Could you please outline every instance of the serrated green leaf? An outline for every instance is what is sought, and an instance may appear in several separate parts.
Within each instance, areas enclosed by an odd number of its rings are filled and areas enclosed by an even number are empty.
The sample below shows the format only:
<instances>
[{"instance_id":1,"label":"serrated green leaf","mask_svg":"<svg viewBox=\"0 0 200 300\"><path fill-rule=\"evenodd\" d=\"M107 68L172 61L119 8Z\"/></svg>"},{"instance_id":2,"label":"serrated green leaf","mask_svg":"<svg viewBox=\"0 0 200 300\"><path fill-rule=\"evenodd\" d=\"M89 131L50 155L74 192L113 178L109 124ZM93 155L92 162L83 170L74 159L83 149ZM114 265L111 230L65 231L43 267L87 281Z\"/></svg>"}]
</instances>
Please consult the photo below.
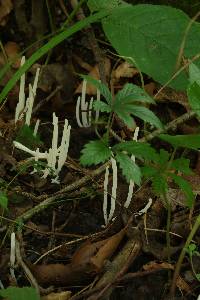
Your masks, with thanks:
<instances>
[{"instance_id":1,"label":"serrated green leaf","mask_svg":"<svg viewBox=\"0 0 200 300\"><path fill-rule=\"evenodd\" d=\"M95 101L93 104L94 109L97 110L101 111L102 112L109 112L107 113L111 112L111 107L107 104L105 102L99 101Z\"/></svg>"},{"instance_id":2,"label":"serrated green leaf","mask_svg":"<svg viewBox=\"0 0 200 300\"><path fill-rule=\"evenodd\" d=\"M174 169L183 173L187 175L191 175L193 173L189 166L190 162L190 160L185 158L181 158L177 159L171 162L170 168L173 169Z\"/></svg>"},{"instance_id":3,"label":"serrated green leaf","mask_svg":"<svg viewBox=\"0 0 200 300\"><path fill-rule=\"evenodd\" d=\"M164 127L159 119L152 111L145 107L133 105L132 106L130 109L130 113L131 113L135 116L141 119L145 122L149 123L154 126L161 129Z\"/></svg>"},{"instance_id":4,"label":"serrated green leaf","mask_svg":"<svg viewBox=\"0 0 200 300\"><path fill-rule=\"evenodd\" d=\"M169 175L180 188L182 190L186 197L186 203L189 208L191 208L194 202L195 198L194 193L193 193L191 185L184 179L180 176L176 175L172 173L169 173Z\"/></svg>"},{"instance_id":5,"label":"serrated green leaf","mask_svg":"<svg viewBox=\"0 0 200 300\"><path fill-rule=\"evenodd\" d=\"M126 141L128 142L124 142L116 144L113 148L112 146L113 151L125 151L129 154L132 154L137 157L143 158L149 160L155 160L157 156L156 155L156 151L147 143L142 143L134 141Z\"/></svg>"},{"instance_id":6,"label":"serrated green leaf","mask_svg":"<svg viewBox=\"0 0 200 300\"><path fill-rule=\"evenodd\" d=\"M115 49L121 56L130 57L134 59L136 67L144 73L147 74L156 81L164 84L170 80L175 70L178 55L180 51L180 46L185 33L186 28L191 21L189 17L182 11L168 6L160 5L139 4L128 7L118 7L116 12L102 21L104 30L107 37ZM190 59L200 52L200 45L195 41L200 39L200 24L197 22L193 22L189 31L183 51L183 56ZM188 83L188 77L186 72L182 72L168 84L170 86L177 89L186 90ZM199 61L197 63L199 66Z\"/></svg>"},{"instance_id":7,"label":"serrated green leaf","mask_svg":"<svg viewBox=\"0 0 200 300\"><path fill-rule=\"evenodd\" d=\"M40 300L40 298L37 292L34 288L30 287L25 287L21 288L15 287L10 287L6 289L1 289L0 292L0 296L8 298L10 300Z\"/></svg>"},{"instance_id":8,"label":"serrated green leaf","mask_svg":"<svg viewBox=\"0 0 200 300\"><path fill-rule=\"evenodd\" d=\"M143 166L145 167L141 167L142 174L145 178L150 179L155 176L158 175L158 170L155 168L151 166Z\"/></svg>"},{"instance_id":9,"label":"serrated green leaf","mask_svg":"<svg viewBox=\"0 0 200 300\"><path fill-rule=\"evenodd\" d=\"M189 68L189 78L190 84L193 84L195 81L199 86L200 84L200 70L198 66L193 63L190 63Z\"/></svg>"},{"instance_id":10,"label":"serrated green leaf","mask_svg":"<svg viewBox=\"0 0 200 300\"><path fill-rule=\"evenodd\" d=\"M154 191L157 195L163 195L167 192L168 186L167 182L165 178L165 177L158 173L157 175L152 178L152 187Z\"/></svg>"},{"instance_id":11,"label":"serrated green leaf","mask_svg":"<svg viewBox=\"0 0 200 300\"><path fill-rule=\"evenodd\" d=\"M142 184L141 183L141 173L140 169L136 163L129 157L125 154L120 152L118 152L115 157L117 162L118 162L121 169L122 169L122 173L125 177L128 183L132 180L138 185Z\"/></svg>"},{"instance_id":12,"label":"serrated green leaf","mask_svg":"<svg viewBox=\"0 0 200 300\"><path fill-rule=\"evenodd\" d=\"M104 96L105 99L108 105L111 105L112 101L112 96L110 91L107 86L98 80L97 80L92 77L88 75L81 75L82 78L86 80L86 81L94 86L99 90L101 95Z\"/></svg>"},{"instance_id":13,"label":"serrated green leaf","mask_svg":"<svg viewBox=\"0 0 200 300\"><path fill-rule=\"evenodd\" d=\"M125 106L124 109L120 109L122 110L118 109L119 110L115 111L119 118L131 129L135 129L136 125L136 124L133 117L130 114L129 109L127 112Z\"/></svg>"},{"instance_id":14,"label":"serrated green leaf","mask_svg":"<svg viewBox=\"0 0 200 300\"><path fill-rule=\"evenodd\" d=\"M168 162L170 157L170 153L169 153L165 150L164 149L160 149L160 153L158 154L157 161L159 165L163 167L164 165L165 167Z\"/></svg>"},{"instance_id":15,"label":"serrated green leaf","mask_svg":"<svg viewBox=\"0 0 200 300\"><path fill-rule=\"evenodd\" d=\"M80 160L81 164L85 166L96 165L110 159L112 153L111 152L110 148L105 144L101 141L97 140L96 141L92 141L85 145L82 151L81 150L82 156L81 154Z\"/></svg>"},{"instance_id":16,"label":"serrated green leaf","mask_svg":"<svg viewBox=\"0 0 200 300\"><path fill-rule=\"evenodd\" d=\"M193 111L199 116L200 116L200 85L196 82L194 82L188 87L187 92L189 103ZM199 80L200 82L200 79Z\"/></svg>"},{"instance_id":17,"label":"serrated green leaf","mask_svg":"<svg viewBox=\"0 0 200 300\"><path fill-rule=\"evenodd\" d=\"M0 205L3 209L7 209L8 204L8 200L7 195L4 191L0 191Z\"/></svg>"},{"instance_id":18,"label":"serrated green leaf","mask_svg":"<svg viewBox=\"0 0 200 300\"><path fill-rule=\"evenodd\" d=\"M196 150L196 149L200 148L200 134L188 135L177 135L173 136L166 134L160 134L158 137L162 140L163 140L169 143L175 147L182 147Z\"/></svg>"},{"instance_id":19,"label":"serrated green leaf","mask_svg":"<svg viewBox=\"0 0 200 300\"><path fill-rule=\"evenodd\" d=\"M133 84L128 83L124 85L123 89L119 91L115 97L114 105L113 106L115 111L115 107L119 107L123 106L127 104L131 104L137 102L148 103L155 104L155 102L148 94L148 93L138 86Z\"/></svg>"}]
</instances>

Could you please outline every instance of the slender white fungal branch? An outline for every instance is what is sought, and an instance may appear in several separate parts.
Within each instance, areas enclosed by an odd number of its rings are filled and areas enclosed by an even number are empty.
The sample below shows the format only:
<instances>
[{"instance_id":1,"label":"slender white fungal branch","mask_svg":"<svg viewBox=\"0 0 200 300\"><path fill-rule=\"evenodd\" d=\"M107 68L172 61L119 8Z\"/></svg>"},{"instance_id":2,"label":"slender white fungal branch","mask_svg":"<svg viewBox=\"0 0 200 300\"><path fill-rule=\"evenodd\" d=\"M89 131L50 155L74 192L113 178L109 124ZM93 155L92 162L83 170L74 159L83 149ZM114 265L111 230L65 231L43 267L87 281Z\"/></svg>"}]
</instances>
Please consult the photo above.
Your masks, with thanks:
<instances>
[{"instance_id":1,"label":"slender white fungal branch","mask_svg":"<svg viewBox=\"0 0 200 300\"><path fill-rule=\"evenodd\" d=\"M37 87L39 78L39 74L40 70L41 69L37 68L35 77L33 85L29 84L29 95L26 101L25 100L25 91L24 93L25 87L25 73L21 76L20 80L20 84L19 99L18 103L16 107L15 116L15 123L20 119L22 119L23 115L24 112L25 114L25 124L30 125L30 123L32 112L34 101L36 94ZM25 62L25 57L23 56L21 60L21 65L22 67Z\"/></svg>"},{"instance_id":2,"label":"slender white fungal branch","mask_svg":"<svg viewBox=\"0 0 200 300\"><path fill-rule=\"evenodd\" d=\"M146 214L150 207L151 207L152 203L152 200L153 199L149 198L148 202L144 208L137 213L135 214L138 215Z\"/></svg>"},{"instance_id":3,"label":"slender white fungal branch","mask_svg":"<svg viewBox=\"0 0 200 300\"><path fill-rule=\"evenodd\" d=\"M114 214L115 208L116 199L117 193L117 164L115 159L113 158L111 158L111 164L113 172L113 179L111 196L110 209L109 216L107 211L108 199L108 186L109 170L109 166L106 167L104 183L104 196L103 209L103 213L106 226L112 219Z\"/></svg>"},{"instance_id":4,"label":"slender white fungal branch","mask_svg":"<svg viewBox=\"0 0 200 300\"><path fill-rule=\"evenodd\" d=\"M93 97L87 102L86 101L86 91L87 81L85 80L83 80L81 96L78 97L76 105L76 117L77 123L79 127L87 127L91 126L92 119L92 115ZM95 121L97 122L99 117L99 110L96 111ZM97 101L101 100L100 99L100 93L98 89L97 91ZM81 119L80 117L81 114Z\"/></svg>"},{"instance_id":5,"label":"slender white fungal branch","mask_svg":"<svg viewBox=\"0 0 200 300\"><path fill-rule=\"evenodd\" d=\"M46 159L47 161L47 168L44 169L43 174L43 178L45 178L50 174L51 170L53 171L56 177L52 181L52 182L57 183L59 183L58 176L66 160L68 153L69 144L71 127L72 126L68 125L68 121L66 118L65 121L60 148L59 146L58 148L58 119L55 114L54 112L53 114L53 128L52 145L48 152L42 153L38 150L40 149L38 147L36 151L34 151L28 148L20 143L16 141L13 142L14 146L19 149L28 153L35 158L35 161L38 161L40 159ZM35 168L33 172L37 171L35 170Z\"/></svg>"},{"instance_id":6,"label":"slender white fungal branch","mask_svg":"<svg viewBox=\"0 0 200 300\"><path fill-rule=\"evenodd\" d=\"M27 98L25 110L26 113L25 118L25 124L29 126L30 126L30 123L32 112L34 100L34 95L33 90L31 84L29 84L29 97Z\"/></svg>"},{"instance_id":7,"label":"slender white fungal branch","mask_svg":"<svg viewBox=\"0 0 200 300\"><path fill-rule=\"evenodd\" d=\"M135 184L133 180L130 180L128 193L127 198L124 204L124 207L127 208L128 208L131 202L133 194L133 192ZM136 127L136 128L134 132L133 140L137 141L139 132L139 127ZM133 155L132 154L131 158L134 163L135 161L135 156Z\"/></svg>"},{"instance_id":8,"label":"slender white fungal branch","mask_svg":"<svg viewBox=\"0 0 200 300\"><path fill-rule=\"evenodd\" d=\"M104 186L104 195L103 208L103 212L105 223L106 226L108 223L107 207L108 191L108 187L109 171L109 166L107 166L105 171Z\"/></svg>"},{"instance_id":9,"label":"slender white fungal branch","mask_svg":"<svg viewBox=\"0 0 200 300\"><path fill-rule=\"evenodd\" d=\"M109 215L108 219L108 223L111 219L112 220L114 214L115 208L116 199L117 193L117 164L115 159L113 158L111 158L111 161L113 173L113 180L112 187L111 202L111 206Z\"/></svg>"},{"instance_id":10,"label":"slender white fungal branch","mask_svg":"<svg viewBox=\"0 0 200 300\"><path fill-rule=\"evenodd\" d=\"M97 122L99 118L99 110L96 110L95 122L97 123ZM100 101L100 92L97 88L97 102Z\"/></svg>"},{"instance_id":11,"label":"slender white fungal branch","mask_svg":"<svg viewBox=\"0 0 200 300\"><path fill-rule=\"evenodd\" d=\"M31 156L36 157L38 158L36 159L47 159L48 154L45 152L46 153L41 153L36 150L37 151L34 151L28 148L20 143L16 141L13 141L14 146L20 150L21 150L30 154Z\"/></svg>"},{"instance_id":12,"label":"slender white fungal branch","mask_svg":"<svg viewBox=\"0 0 200 300\"><path fill-rule=\"evenodd\" d=\"M25 73L21 76L20 81L20 85L19 96L18 103L16 107L15 116L15 123L20 119L20 115L23 111L25 106L25 91L24 93L25 87ZM25 56L23 56L21 60L21 66L23 66L25 62Z\"/></svg>"},{"instance_id":13,"label":"slender white fungal branch","mask_svg":"<svg viewBox=\"0 0 200 300\"><path fill-rule=\"evenodd\" d=\"M16 281L15 272L14 273L15 263L16 256L15 253L16 255L16 251L15 248L16 250L15 238L15 234L13 231L11 234L10 252L10 273L12 278Z\"/></svg>"},{"instance_id":14,"label":"slender white fungal branch","mask_svg":"<svg viewBox=\"0 0 200 300\"><path fill-rule=\"evenodd\" d=\"M37 134L40 122L40 121L38 118L35 124L33 135L36 136Z\"/></svg>"}]
</instances>

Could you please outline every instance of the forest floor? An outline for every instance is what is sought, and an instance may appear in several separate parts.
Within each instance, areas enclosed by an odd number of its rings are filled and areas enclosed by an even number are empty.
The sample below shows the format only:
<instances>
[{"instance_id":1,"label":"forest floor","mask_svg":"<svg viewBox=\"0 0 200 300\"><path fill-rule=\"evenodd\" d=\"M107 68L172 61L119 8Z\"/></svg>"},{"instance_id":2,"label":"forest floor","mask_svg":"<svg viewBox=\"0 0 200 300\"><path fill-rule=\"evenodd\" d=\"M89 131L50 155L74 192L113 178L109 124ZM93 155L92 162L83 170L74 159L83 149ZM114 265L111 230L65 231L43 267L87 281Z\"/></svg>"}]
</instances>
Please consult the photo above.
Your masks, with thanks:
<instances>
[{"instance_id":1,"label":"forest floor","mask_svg":"<svg viewBox=\"0 0 200 300\"><path fill-rule=\"evenodd\" d=\"M135 188L132 201L127 210L124 206L128 191L128 186L122 175L118 175L118 185L115 216L106 227L103 212L103 204L105 165L85 169L79 162L81 150L86 143L96 138L95 126L78 127L76 115L76 103L82 89L82 80L78 74L88 74L99 80L103 79L116 93L128 82L140 85L139 71L115 55L100 26L94 25L93 27L80 31L50 51L47 56L41 59L29 69L26 75L25 93L28 94L29 83L33 83L37 67L41 70L31 122L32 127L39 118L39 139L33 141L21 120L15 124L15 113L20 87L18 82L1 107L0 114L0 204L0 277L1 287L15 286L22 287L31 285L40 291L42 296L55 294L53 298L42 299L124 299L147 299L154 300L167 299L171 281L178 257L191 228L191 222L199 210L198 201L192 213L184 204L183 196L177 187L170 186L170 195L172 203L170 262L166 244L166 224L167 212L162 200L156 196L148 182ZM49 1L51 14L47 13L45 1L32 1L31 9L25 0L17 1L6 0L0 2L0 27L1 33L0 72L6 63L6 59L16 58L15 62L0 82L1 90L19 68L23 50L27 59L47 41L41 38L60 27L72 10L71 0L65 7L64 1ZM34 151L38 146L43 153L51 146L53 128L52 119L53 112L59 119L59 142L61 139L65 118L72 127L69 148L68 157L59 175L59 184L52 182L50 177L42 178L40 172L32 173L34 167L30 163L30 155L13 147L13 141L17 140ZM171 124L181 116L190 113L186 94L165 88L156 100L154 111L164 124ZM199 283L193 273L189 258L186 257L176 284L176 299L198 299ZM187 178L191 183L194 190L198 190L200 179L200 162L198 152L189 153L194 174ZM195 117L177 125L174 132L181 134L197 133L199 129L199 122ZM133 132L115 119L115 133L123 139L130 139ZM150 78L144 75L146 91L153 97L162 87ZM11 233L15 233L16 263L13 274L10 261ZM96 97L96 90L89 83L86 90L86 98ZM193 263L197 274L200 269L199 256L193 256ZM153 200L151 207L144 215L138 213L148 205L149 199ZM152 142L158 149L161 142L153 138ZM79 17L77 13L71 24ZM111 191L111 179L108 185ZM195 241L199 241L198 234Z\"/></svg>"}]
</instances>

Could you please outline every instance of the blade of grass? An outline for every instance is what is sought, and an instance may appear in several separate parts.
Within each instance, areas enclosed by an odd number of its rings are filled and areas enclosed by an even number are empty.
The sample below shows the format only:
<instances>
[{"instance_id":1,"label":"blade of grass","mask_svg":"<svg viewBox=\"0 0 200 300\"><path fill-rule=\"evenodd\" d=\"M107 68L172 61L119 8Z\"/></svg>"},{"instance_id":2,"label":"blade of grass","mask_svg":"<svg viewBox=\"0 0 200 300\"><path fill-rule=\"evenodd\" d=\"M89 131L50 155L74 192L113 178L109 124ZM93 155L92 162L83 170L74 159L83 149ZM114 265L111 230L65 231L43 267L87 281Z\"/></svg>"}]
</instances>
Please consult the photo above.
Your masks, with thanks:
<instances>
[{"instance_id":1,"label":"blade of grass","mask_svg":"<svg viewBox=\"0 0 200 300\"><path fill-rule=\"evenodd\" d=\"M34 63L51 49L58 45L60 43L67 38L85 27L89 24L101 19L109 14L110 10L103 10L82 20L76 23L76 24L69 28L63 31L54 37L48 42L34 53L26 62L13 76L8 82L0 94L0 103L4 100L9 92L20 78Z\"/></svg>"}]
</instances>

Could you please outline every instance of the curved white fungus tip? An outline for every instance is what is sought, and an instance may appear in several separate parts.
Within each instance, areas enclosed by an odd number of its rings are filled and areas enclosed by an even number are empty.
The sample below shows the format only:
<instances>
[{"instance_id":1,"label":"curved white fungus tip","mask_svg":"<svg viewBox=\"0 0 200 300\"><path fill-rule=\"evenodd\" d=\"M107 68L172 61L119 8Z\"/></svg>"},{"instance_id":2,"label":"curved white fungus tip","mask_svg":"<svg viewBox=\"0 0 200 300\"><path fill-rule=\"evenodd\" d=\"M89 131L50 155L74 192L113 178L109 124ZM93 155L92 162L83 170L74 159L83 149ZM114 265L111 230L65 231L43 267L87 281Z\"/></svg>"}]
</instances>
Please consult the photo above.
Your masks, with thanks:
<instances>
[{"instance_id":1,"label":"curved white fungus tip","mask_svg":"<svg viewBox=\"0 0 200 300\"><path fill-rule=\"evenodd\" d=\"M105 171L104 186L104 194L103 209L103 213L106 226L108 223L107 209L107 205L108 191L108 187L109 171L109 166L107 166Z\"/></svg>"},{"instance_id":2,"label":"curved white fungus tip","mask_svg":"<svg viewBox=\"0 0 200 300\"><path fill-rule=\"evenodd\" d=\"M133 180L131 180L129 184L129 188L127 198L124 204L124 207L127 208L128 208L131 202L133 194L134 188L135 185ZM133 140L136 141L137 141L139 132L139 127L136 127L135 132L134 130ZM132 154L131 158L134 163L135 161L135 156L133 155Z\"/></svg>"},{"instance_id":3,"label":"curved white fungus tip","mask_svg":"<svg viewBox=\"0 0 200 300\"><path fill-rule=\"evenodd\" d=\"M110 214L109 212L108 223L111 219L112 220L114 214L116 201L117 189L117 164L115 159L113 158L111 158L111 161L113 173L113 181L112 186L111 201Z\"/></svg>"}]
</instances>

